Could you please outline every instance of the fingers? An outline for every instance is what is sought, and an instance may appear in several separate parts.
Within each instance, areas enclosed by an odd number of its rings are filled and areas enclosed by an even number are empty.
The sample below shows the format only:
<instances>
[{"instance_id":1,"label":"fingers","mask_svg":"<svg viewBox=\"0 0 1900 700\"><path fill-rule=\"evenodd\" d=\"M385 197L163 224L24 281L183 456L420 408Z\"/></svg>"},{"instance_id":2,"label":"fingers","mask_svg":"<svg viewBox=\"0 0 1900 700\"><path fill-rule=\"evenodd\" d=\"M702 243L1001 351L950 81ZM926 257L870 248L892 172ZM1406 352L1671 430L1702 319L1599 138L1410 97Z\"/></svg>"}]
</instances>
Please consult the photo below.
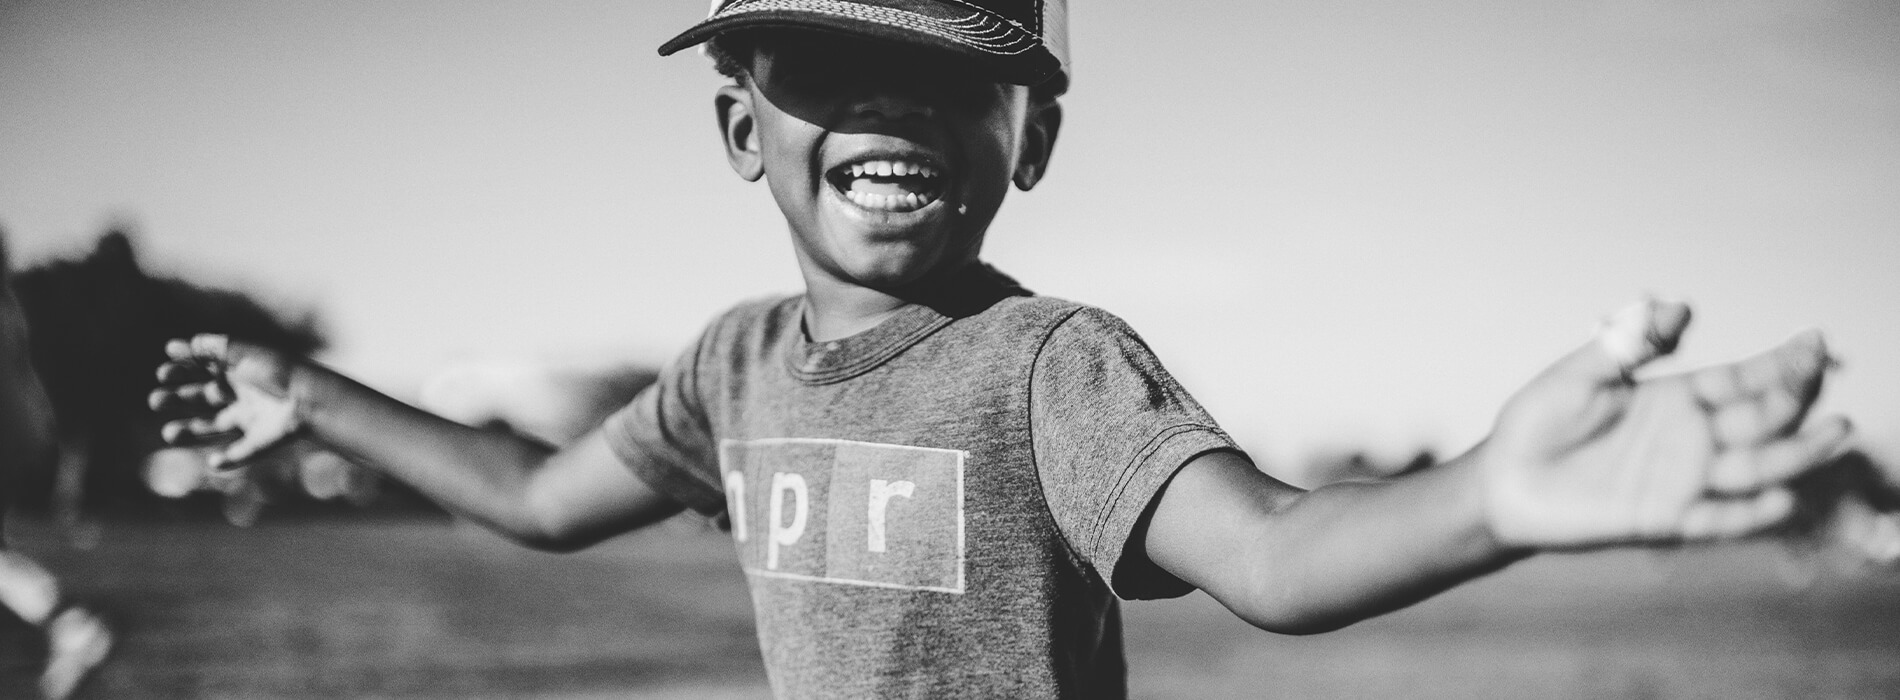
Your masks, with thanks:
<instances>
[{"instance_id":1,"label":"fingers","mask_svg":"<svg viewBox=\"0 0 1900 700\"><path fill-rule=\"evenodd\" d=\"M288 434L272 431L247 432L239 426L239 420L231 417L231 411L226 411L213 419L197 418L181 419L168 422L161 427L161 435L168 444L184 447L213 447L206 456L207 464L218 470L234 469L262 453L283 442Z\"/></svg>"},{"instance_id":2,"label":"fingers","mask_svg":"<svg viewBox=\"0 0 1900 700\"><path fill-rule=\"evenodd\" d=\"M208 461L214 468L223 469L235 468L281 441L283 436L267 436L247 432L220 451L211 455Z\"/></svg>"},{"instance_id":3,"label":"fingers","mask_svg":"<svg viewBox=\"0 0 1900 700\"><path fill-rule=\"evenodd\" d=\"M169 360L157 367L156 377L159 387L148 395L148 407L157 412L185 412L207 414L232 401L235 395L221 377L229 351L229 341L222 336L205 334L186 340L170 340L164 349Z\"/></svg>"},{"instance_id":4,"label":"fingers","mask_svg":"<svg viewBox=\"0 0 1900 700\"><path fill-rule=\"evenodd\" d=\"M1716 458L1709 472L1708 485L1711 491L1732 494L1749 493L1784 482L1838 458L1851 447L1853 432L1851 423L1843 417L1833 417L1787 438L1756 445L1728 449Z\"/></svg>"},{"instance_id":5,"label":"fingers","mask_svg":"<svg viewBox=\"0 0 1900 700\"><path fill-rule=\"evenodd\" d=\"M1650 298L1624 308L1605 320L1600 326L1594 341L1562 360L1565 369L1603 381L1628 381L1633 371L1656 358L1674 351L1691 318L1691 310L1686 303Z\"/></svg>"},{"instance_id":6,"label":"fingers","mask_svg":"<svg viewBox=\"0 0 1900 700\"><path fill-rule=\"evenodd\" d=\"M1819 394L1826 371L1832 364L1822 336L1808 331L1771 350L1738 362L1699 370L1688 375L1690 389L1709 415L1716 444L1727 447L1748 447L1786 436L1800 426Z\"/></svg>"},{"instance_id":7,"label":"fingers","mask_svg":"<svg viewBox=\"0 0 1900 700\"><path fill-rule=\"evenodd\" d=\"M148 396L148 408L162 414L209 414L229 404L234 399L231 390L221 381L209 381L154 389Z\"/></svg>"},{"instance_id":8,"label":"fingers","mask_svg":"<svg viewBox=\"0 0 1900 700\"><path fill-rule=\"evenodd\" d=\"M1684 512L1677 534L1682 538L1694 540L1735 538L1757 533L1781 523L1793 513L1795 502L1794 495L1784 488L1775 488L1748 497L1736 499L1700 500L1690 505Z\"/></svg>"},{"instance_id":9,"label":"fingers","mask_svg":"<svg viewBox=\"0 0 1900 700\"><path fill-rule=\"evenodd\" d=\"M1747 447L1764 443L1786 435L1800 425L1811 404L1787 393L1772 392L1714 408L1710 420L1716 444L1725 447Z\"/></svg>"},{"instance_id":10,"label":"fingers","mask_svg":"<svg viewBox=\"0 0 1900 700\"><path fill-rule=\"evenodd\" d=\"M174 339L167 342L165 349L167 356L174 360L189 360L219 362L227 362L230 358L231 344L228 337L222 334L199 334L187 339Z\"/></svg>"},{"instance_id":11,"label":"fingers","mask_svg":"<svg viewBox=\"0 0 1900 700\"><path fill-rule=\"evenodd\" d=\"M1697 396L1711 407L1719 407L1772 392L1780 392L1793 397L1805 405L1818 395L1824 373L1832 364L1824 339L1818 331L1808 331L1794 337L1773 349L1734 363L1706 368L1690 374L1688 378Z\"/></svg>"},{"instance_id":12,"label":"fingers","mask_svg":"<svg viewBox=\"0 0 1900 700\"><path fill-rule=\"evenodd\" d=\"M200 417L171 420L161 426L161 436L168 444L185 447L211 445L227 442L239 436L239 431L230 427L220 427L214 420Z\"/></svg>"},{"instance_id":13,"label":"fingers","mask_svg":"<svg viewBox=\"0 0 1900 700\"><path fill-rule=\"evenodd\" d=\"M214 369L206 363L193 359L173 359L161 364L156 371L156 380L162 385L174 385L208 380L215 375Z\"/></svg>"}]
</instances>

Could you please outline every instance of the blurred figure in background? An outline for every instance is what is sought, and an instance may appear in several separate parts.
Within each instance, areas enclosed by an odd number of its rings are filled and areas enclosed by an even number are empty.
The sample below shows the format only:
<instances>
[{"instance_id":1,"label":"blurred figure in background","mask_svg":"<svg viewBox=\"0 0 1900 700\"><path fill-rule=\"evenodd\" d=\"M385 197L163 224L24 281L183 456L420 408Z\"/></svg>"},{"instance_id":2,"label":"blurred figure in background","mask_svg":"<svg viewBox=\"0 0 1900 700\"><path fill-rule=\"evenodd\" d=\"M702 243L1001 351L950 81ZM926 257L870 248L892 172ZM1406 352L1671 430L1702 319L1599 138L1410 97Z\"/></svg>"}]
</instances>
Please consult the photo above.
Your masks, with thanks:
<instances>
[{"instance_id":1,"label":"blurred figure in background","mask_svg":"<svg viewBox=\"0 0 1900 700\"><path fill-rule=\"evenodd\" d=\"M22 270L15 281L20 311L33 331L31 356L49 395L57 429L57 461L19 475L15 502L51 512L70 541L83 548L98 537L97 528L80 516L89 510L127 514L173 506L153 496L179 497L191 492L185 467L202 458L187 452L159 454L158 419L145 408L144 399L152 381L151 366L162 359L162 341L180 333L218 331L294 352L314 353L326 345L312 313L285 314L273 311L248 294L151 274L140 266L130 235L116 230L106 232L84 256L51 260ZM254 519L265 500L255 480L196 481L221 493L219 504L228 520L243 525Z\"/></svg>"},{"instance_id":2,"label":"blurred figure in background","mask_svg":"<svg viewBox=\"0 0 1900 700\"><path fill-rule=\"evenodd\" d=\"M51 573L35 561L11 550L0 549L0 603L21 619L44 632L47 642L47 658L39 689L47 698L66 698L90 670L104 660L113 641L110 632L96 615L62 599L58 582ZM52 404L30 358L29 334L26 316L12 290L4 243L0 240L0 387L0 465L0 479L5 479L10 502L17 474L52 457L55 430Z\"/></svg>"}]
</instances>

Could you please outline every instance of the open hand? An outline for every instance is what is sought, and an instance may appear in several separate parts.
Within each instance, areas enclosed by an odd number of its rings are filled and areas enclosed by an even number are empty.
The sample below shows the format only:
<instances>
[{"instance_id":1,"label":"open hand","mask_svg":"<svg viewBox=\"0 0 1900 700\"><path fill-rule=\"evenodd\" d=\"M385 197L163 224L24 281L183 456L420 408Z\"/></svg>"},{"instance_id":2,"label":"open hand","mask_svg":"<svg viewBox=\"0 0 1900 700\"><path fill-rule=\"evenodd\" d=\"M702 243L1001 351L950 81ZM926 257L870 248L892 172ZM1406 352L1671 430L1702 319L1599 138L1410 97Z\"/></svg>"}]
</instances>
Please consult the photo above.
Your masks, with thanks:
<instances>
[{"instance_id":1,"label":"open hand","mask_svg":"<svg viewBox=\"0 0 1900 700\"><path fill-rule=\"evenodd\" d=\"M172 340L166 345L167 362L158 368L159 387L148 398L153 410L184 415L162 426L163 440L174 445L217 445L207 459L214 467L233 468L299 432L302 423L297 404L288 389L291 361L274 350L231 340L224 335L202 334L188 340Z\"/></svg>"},{"instance_id":2,"label":"open hand","mask_svg":"<svg viewBox=\"0 0 1900 700\"><path fill-rule=\"evenodd\" d=\"M1480 448L1487 521L1500 542L1508 546L1578 548L1611 544L1739 537L1774 526L1790 516L1795 502L1785 482L1845 451L1852 429L1844 418L1833 417L1802 427L1832 361L1818 332L1805 333L1753 358L1690 372L1638 381L1631 373L1650 360L1673 350L1689 320L1689 308L1679 303L1649 301L1613 317L1595 341L1567 355L1523 388L1505 405L1493 433Z\"/></svg>"}]
</instances>

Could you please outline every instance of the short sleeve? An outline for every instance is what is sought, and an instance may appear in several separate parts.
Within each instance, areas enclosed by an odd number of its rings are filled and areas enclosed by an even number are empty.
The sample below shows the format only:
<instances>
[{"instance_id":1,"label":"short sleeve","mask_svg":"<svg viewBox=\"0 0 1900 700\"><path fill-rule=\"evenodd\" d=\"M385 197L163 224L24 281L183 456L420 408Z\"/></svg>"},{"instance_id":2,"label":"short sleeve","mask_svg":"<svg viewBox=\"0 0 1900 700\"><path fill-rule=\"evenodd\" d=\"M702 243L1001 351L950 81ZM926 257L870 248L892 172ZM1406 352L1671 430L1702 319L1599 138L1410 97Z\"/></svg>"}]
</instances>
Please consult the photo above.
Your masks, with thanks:
<instances>
[{"instance_id":1,"label":"short sleeve","mask_svg":"<svg viewBox=\"0 0 1900 700\"><path fill-rule=\"evenodd\" d=\"M604 422L603 431L617 458L648 485L702 514L715 515L725 510L725 500L718 480L715 442L700 394L699 368L705 337L663 367L658 380Z\"/></svg>"},{"instance_id":2,"label":"short sleeve","mask_svg":"<svg viewBox=\"0 0 1900 700\"><path fill-rule=\"evenodd\" d=\"M1031 376L1030 417L1038 475L1051 513L1074 553L1103 577L1118 596L1127 599L1175 597L1190 592L1193 588L1148 561L1139 543L1128 543L1142 516L1169 478L1192 458L1213 450L1236 449L1232 441L1164 368L1143 341L1123 321L1101 310L1084 307L1055 327L1039 353Z\"/></svg>"}]
</instances>

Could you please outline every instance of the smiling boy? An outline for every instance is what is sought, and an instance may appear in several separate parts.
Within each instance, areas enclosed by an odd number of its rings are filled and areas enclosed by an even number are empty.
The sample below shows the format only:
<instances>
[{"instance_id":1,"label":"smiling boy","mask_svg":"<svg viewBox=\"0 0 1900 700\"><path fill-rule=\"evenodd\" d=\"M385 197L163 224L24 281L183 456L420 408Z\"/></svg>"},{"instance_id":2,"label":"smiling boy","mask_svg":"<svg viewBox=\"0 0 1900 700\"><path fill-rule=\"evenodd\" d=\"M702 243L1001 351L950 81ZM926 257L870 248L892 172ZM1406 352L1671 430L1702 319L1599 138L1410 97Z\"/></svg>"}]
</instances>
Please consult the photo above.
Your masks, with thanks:
<instances>
[{"instance_id":1,"label":"smiling boy","mask_svg":"<svg viewBox=\"0 0 1900 700\"><path fill-rule=\"evenodd\" d=\"M1686 306L1653 301L1634 307L1509 399L1488 439L1442 466L1388 481L1343 483L1303 492L1258 471L1124 323L1101 309L1031 293L978 257L1008 187L1034 188L1050 164L1068 77L1060 2L732 0L661 49L667 53L711 39L711 54L733 81L714 98L725 153L737 175L766 182L792 233L804 293L742 304L719 317L648 389L599 429L560 449L455 425L387 398L313 363L211 335L172 344L154 406L193 414L167 425L168 440L228 440L216 457L238 463L292 435L310 438L411 483L452 509L532 546L571 550L688 509L727 518L752 594L772 689L781 697L1122 697L1126 688L1116 599L1173 596L1201 588L1251 624L1286 633L1320 632L1398 608L1542 550L1743 536L1783 521L1792 505L1782 483L1842 450L1852 431L1838 418L1802 428L1829 361L1818 335L1804 335L1753 359L1687 374L1637 380L1632 373L1673 346L1689 320Z\"/></svg>"}]
</instances>

